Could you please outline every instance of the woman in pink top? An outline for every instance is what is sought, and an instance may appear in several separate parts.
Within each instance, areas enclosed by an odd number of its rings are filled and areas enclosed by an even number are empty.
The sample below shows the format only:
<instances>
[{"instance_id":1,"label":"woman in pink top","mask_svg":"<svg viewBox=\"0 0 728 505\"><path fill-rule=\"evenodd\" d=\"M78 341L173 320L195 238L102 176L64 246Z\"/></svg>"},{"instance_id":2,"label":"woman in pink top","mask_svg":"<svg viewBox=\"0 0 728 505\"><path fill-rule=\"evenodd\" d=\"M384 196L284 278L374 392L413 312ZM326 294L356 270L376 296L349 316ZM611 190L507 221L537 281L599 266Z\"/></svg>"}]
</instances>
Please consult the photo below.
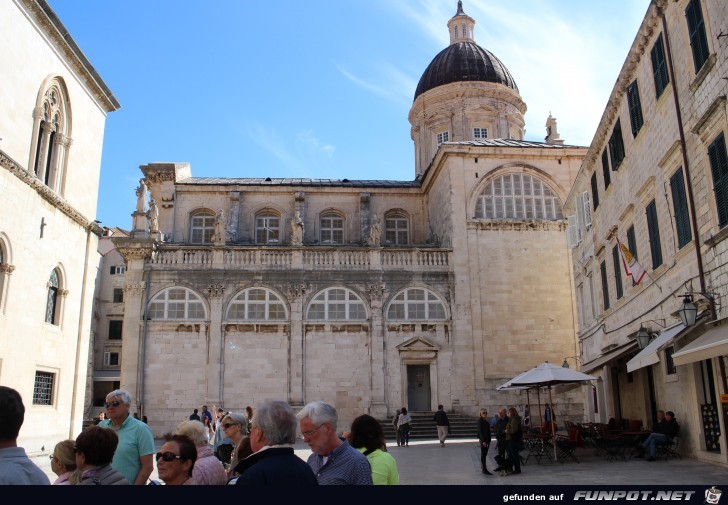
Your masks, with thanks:
<instances>
[{"instance_id":1,"label":"woman in pink top","mask_svg":"<svg viewBox=\"0 0 728 505\"><path fill-rule=\"evenodd\" d=\"M225 485L227 481L227 474L223 465L213 452L212 447L209 442L207 429L202 422L194 420L181 422L177 428L176 434L186 436L195 444L197 451L197 457L192 472L192 476L186 485Z\"/></svg>"},{"instance_id":2,"label":"woman in pink top","mask_svg":"<svg viewBox=\"0 0 728 505\"><path fill-rule=\"evenodd\" d=\"M64 440L56 445L53 453L50 457L51 461L51 469L58 477L53 483L53 485L68 485L72 484L68 479L76 469L75 455L73 449L75 443L74 440Z\"/></svg>"}]
</instances>

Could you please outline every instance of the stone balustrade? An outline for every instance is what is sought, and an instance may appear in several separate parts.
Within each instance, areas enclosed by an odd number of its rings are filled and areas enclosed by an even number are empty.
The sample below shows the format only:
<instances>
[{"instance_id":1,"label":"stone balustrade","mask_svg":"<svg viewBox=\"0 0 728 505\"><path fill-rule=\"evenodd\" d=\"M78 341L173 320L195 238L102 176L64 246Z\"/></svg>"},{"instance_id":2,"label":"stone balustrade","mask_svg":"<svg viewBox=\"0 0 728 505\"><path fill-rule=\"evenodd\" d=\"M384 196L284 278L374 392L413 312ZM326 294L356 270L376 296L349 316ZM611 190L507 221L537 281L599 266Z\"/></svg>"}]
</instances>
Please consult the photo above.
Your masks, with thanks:
<instances>
[{"instance_id":1,"label":"stone balustrade","mask_svg":"<svg viewBox=\"0 0 728 505\"><path fill-rule=\"evenodd\" d=\"M418 248L394 249L312 247L306 248L266 247L217 247L203 248L192 246L178 246L162 245L145 262L156 270L195 269L224 269L239 268L247 270L337 270L342 269L363 271L372 270L404 270L449 271L452 262L450 249Z\"/></svg>"}]
</instances>

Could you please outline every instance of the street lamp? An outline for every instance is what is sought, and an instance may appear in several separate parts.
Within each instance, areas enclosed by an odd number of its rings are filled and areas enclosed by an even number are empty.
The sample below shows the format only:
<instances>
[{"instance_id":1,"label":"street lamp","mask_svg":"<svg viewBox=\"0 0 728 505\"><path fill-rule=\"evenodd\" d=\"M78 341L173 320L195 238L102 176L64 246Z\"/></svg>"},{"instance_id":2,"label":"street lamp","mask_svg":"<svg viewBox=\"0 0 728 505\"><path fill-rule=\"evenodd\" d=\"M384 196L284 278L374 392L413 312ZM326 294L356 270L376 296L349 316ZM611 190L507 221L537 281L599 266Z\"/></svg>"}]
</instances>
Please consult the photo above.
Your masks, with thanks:
<instances>
[{"instance_id":1,"label":"street lamp","mask_svg":"<svg viewBox=\"0 0 728 505\"><path fill-rule=\"evenodd\" d=\"M687 327L694 326L696 319L698 310L696 305L693 303L692 296L687 293L684 297L683 303L681 307L678 311L679 316L683 324Z\"/></svg>"},{"instance_id":2,"label":"street lamp","mask_svg":"<svg viewBox=\"0 0 728 505\"><path fill-rule=\"evenodd\" d=\"M572 357L568 357L564 358L564 361L562 365L563 368L569 369L570 367L567 361L569 359L574 359L578 366L579 356L570 356Z\"/></svg>"},{"instance_id":3,"label":"street lamp","mask_svg":"<svg viewBox=\"0 0 728 505\"><path fill-rule=\"evenodd\" d=\"M636 338L637 344L640 350L642 350L649 345L651 339L651 335L648 331L644 326L640 326L640 328L637 333Z\"/></svg>"}]
</instances>

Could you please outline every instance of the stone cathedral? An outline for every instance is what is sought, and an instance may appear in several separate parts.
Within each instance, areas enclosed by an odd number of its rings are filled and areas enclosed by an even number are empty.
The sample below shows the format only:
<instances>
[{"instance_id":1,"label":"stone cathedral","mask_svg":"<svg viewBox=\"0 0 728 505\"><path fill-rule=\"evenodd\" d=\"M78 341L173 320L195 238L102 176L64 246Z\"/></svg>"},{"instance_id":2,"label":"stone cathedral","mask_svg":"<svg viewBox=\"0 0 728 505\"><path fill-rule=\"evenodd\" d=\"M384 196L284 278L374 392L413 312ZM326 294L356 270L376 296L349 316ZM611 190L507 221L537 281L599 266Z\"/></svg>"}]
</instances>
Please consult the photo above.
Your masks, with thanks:
<instances>
[{"instance_id":1,"label":"stone cathedral","mask_svg":"<svg viewBox=\"0 0 728 505\"><path fill-rule=\"evenodd\" d=\"M412 411L431 411L443 404L446 410L477 416L477 409L526 404L525 396L495 391L497 386L516 375L545 361L559 364L578 353L570 257L562 208L587 148L564 145L550 116L544 142L524 141L526 104L505 64L474 40L475 22L458 2L457 14L447 23L451 44L436 56L420 78L409 117L416 156L412 181L233 178L195 178L188 163L155 163L142 166L131 234L112 239L126 265L120 386L130 391L156 434L164 432L204 403L236 411L269 399L284 399L295 407L322 398L338 408L341 429L363 412L383 420L403 405ZM580 392L558 396L556 414L582 419L584 399Z\"/></svg>"}]
</instances>

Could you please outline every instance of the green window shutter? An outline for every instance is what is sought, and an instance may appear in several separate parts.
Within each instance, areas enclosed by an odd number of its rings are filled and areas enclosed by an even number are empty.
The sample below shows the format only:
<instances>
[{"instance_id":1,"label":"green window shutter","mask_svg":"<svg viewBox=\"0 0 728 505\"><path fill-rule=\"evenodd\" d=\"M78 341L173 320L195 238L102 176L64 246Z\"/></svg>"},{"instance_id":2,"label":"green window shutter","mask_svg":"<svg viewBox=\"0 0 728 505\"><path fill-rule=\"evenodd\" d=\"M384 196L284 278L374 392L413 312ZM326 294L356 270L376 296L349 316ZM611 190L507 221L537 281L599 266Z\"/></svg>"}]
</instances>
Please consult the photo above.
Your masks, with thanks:
<instances>
[{"instance_id":1,"label":"green window shutter","mask_svg":"<svg viewBox=\"0 0 728 505\"><path fill-rule=\"evenodd\" d=\"M621 265L620 267L621 260L618 248L618 246L614 246L612 251L614 272L615 274L615 278L616 296L617 300L621 299L623 295L623 287L621 273Z\"/></svg>"},{"instance_id":2,"label":"green window shutter","mask_svg":"<svg viewBox=\"0 0 728 505\"><path fill-rule=\"evenodd\" d=\"M728 155L726 149L725 138L722 132L713 142L709 147L708 151L711 168L717 210L719 221L719 226L722 228L728 224Z\"/></svg>"},{"instance_id":3,"label":"green window shutter","mask_svg":"<svg viewBox=\"0 0 728 505\"><path fill-rule=\"evenodd\" d=\"M661 247L661 241L656 207L656 203L654 200L646 207L646 215L648 228L648 232L650 244L650 249L652 261L652 266L653 270L659 267L663 262Z\"/></svg>"},{"instance_id":4,"label":"green window shutter","mask_svg":"<svg viewBox=\"0 0 728 505\"><path fill-rule=\"evenodd\" d=\"M636 80L627 88L627 95L632 133L635 138L643 126L643 119L638 83Z\"/></svg>"},{"instance_id":5,"label":"green window shutter","mask_svg":"<svg viewBox=\"0 0 728 505\"><path fill-rule=\"evenodd\" d=\"M687 22L690 41L693 57L695 72L697 74L706 62L709 56L709 52L704 22L700 0L691 0L685 12Z\"/></svg>"},{"instance_id":6,"label":"green window shutter","mask_svg":"<svg viewBox=\"0 0 728 505\"><path fill-rule=\"evenodd\" d=\"M592 194L593 210L597 209L599 205L599 199L597 181L597 175L594 171L591 178L591 188Z\"/></svg>"},{"instance_id":7,"label":"green window shutter","mask_svg":"<svg viewBox=\"0 0 728 505\"><path fill-rule=\"evenodd\" d=\"M608 286L608 282L606 268L606 263L602 262L600 266L603 296L603 304L604 310L609 309L610 305Z\"/></svg>"},{"instance_id":8,"label":"green window shutter","mask_svg":"<svg viewBox=\"0 0 728 505\"><path fill-rule=\"evenodd\" d=\"M605 149L602 155L602 162L605 191L610 186L611 180L610 170L609 163L609 158L607 150Z\"/></svg>"},{"instance_id":9,"label":"green window shutter","mask_svg":"<svg viewBox=\"0 0 728 505\"><path fill-rule=\"evenodd\" d=\"M651 55L654 78L655 83L656 97L659 98L662 94L669 83L669 77L662 33L660 34L651 51Z\"/></svg>"},{"instance_id":10,"label":"green window shutter","mask_svg":"<svg viewBox=\"0 0 728 505\"><path fill-rule=\"evenodd\" d=\"M671 177L670 180L678 239L679 248L682 248L692 240L692 234L690 226L690 221L683 174L682 167Z\"/></svg>"}]
</instances>

